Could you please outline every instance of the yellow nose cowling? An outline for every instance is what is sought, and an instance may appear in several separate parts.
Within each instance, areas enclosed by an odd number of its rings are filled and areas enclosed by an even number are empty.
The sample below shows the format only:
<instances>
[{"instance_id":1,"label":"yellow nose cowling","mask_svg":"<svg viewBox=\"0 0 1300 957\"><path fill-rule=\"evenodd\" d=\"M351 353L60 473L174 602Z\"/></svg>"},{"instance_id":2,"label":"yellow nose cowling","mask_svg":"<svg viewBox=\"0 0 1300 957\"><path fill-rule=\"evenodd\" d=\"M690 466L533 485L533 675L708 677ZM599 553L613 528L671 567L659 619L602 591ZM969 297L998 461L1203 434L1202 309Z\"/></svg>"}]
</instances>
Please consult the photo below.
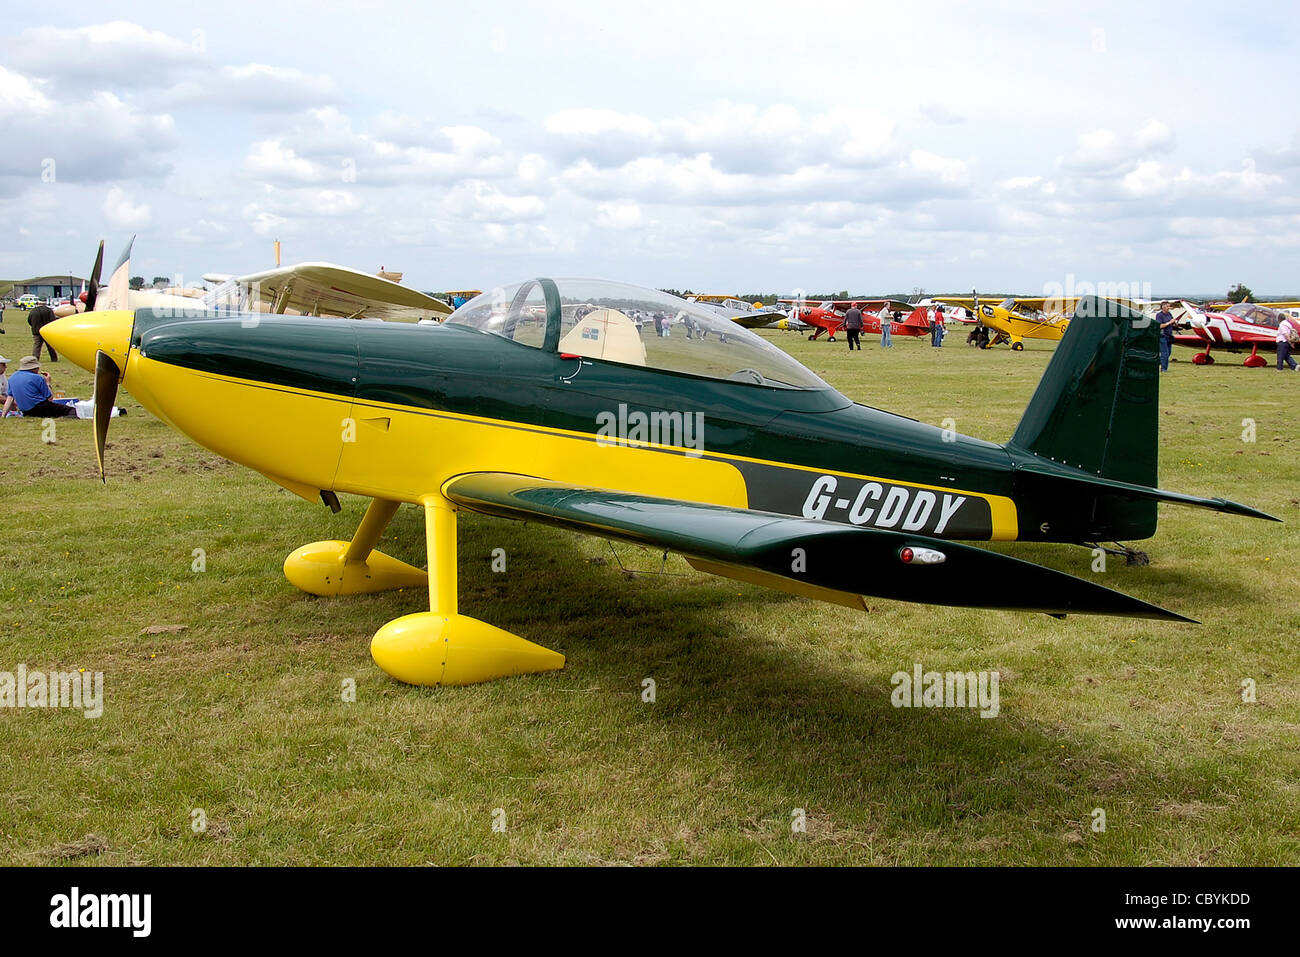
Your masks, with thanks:
<instances>
[{"instance_id":1,"label":"yellow nose cowling","mask_svg":"<svg viewBox=\"0 0 1300 957\"><path fill-rule=\"evenodd\" d=\"M65 355L73 362L88 371L95 372L97 352L103 351L114 361L120 372L124 371L134 320L134 312L123 310L83 313L58 319L42 327L40 334L58 353Z\"/></svg>"}]
</instances>

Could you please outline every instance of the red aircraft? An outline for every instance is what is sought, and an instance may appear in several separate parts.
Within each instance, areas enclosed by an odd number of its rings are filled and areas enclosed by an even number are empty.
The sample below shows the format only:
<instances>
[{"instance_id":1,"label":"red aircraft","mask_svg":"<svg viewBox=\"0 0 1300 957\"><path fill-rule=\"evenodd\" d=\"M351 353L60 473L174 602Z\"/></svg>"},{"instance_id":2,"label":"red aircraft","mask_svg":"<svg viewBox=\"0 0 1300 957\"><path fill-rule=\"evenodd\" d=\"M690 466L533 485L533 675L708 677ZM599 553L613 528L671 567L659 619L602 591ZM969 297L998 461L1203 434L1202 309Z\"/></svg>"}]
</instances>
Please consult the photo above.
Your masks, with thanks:
<instances>
[{"instance_id":1,"label":"red aircraft","mask_svg":"<svg viewBox=\"0 0 1300 957\"><path fill-rule=\"evenodd\" d=\"M1211 307L1203 311L1188 307L1186 312L1191 331L1174 337L1177 344L1204 350L1191 358L1193 363L1199 365L1213 364L1215 360L1210 350L1217 346L1222 350L1236 353L1248 348L1252 351L1243 364L1247 367L1257 368L1269 365L1270 361L1257 353L1262 346L1267 353L1275 350L1279 322L1291 318L1295 303L1277 303L1265 304L1245 302L1226 307Z\"/></svg>"},{"instance_id":2,"label":"red aircraft","mask_svg":"<svg viewBox=\"0 0 1300 957\"><path fill-rule=\"evenodd\" d=\"M855 305L863 314L863 333L879 335L882 331L882 322L890 321L892 335L916 336L929 335L930 323L927 309L898 300L870 299L826 300L815 306L804 300L783 299L779 302L792 304L790 316L816 328L808 340L817 340L825 331L828 341L835 341L835 334L843 326L845 312Z\"/></svg>"}]
</instances>

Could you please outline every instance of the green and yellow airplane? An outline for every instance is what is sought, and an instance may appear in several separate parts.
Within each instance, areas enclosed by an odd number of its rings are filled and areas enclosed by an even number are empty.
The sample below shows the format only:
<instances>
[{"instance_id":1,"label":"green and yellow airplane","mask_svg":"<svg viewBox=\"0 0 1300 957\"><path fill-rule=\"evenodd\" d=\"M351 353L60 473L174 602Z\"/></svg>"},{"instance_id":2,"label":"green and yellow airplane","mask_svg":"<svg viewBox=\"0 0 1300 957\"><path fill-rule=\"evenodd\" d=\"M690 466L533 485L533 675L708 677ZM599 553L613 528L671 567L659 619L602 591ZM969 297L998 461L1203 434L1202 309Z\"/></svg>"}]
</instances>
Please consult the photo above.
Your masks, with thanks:
<instances>
[{"instance_id":1,"label":"green and yellow airplane","mask_svg":"<svg viewBox=\"0 0 1300 957\"><path fill-rule=\"evenodd\" d=\"M1157 329L1140 314L1102 300L1084 300L1010 441L999 446L853 402L774 345L704 307L649 289L609 281L533 279L475 298L440 325L159 310L87 312L48 324L42 333L59 351L95 373L96 445L102 475L109 414L120 383L147 409L209 450L261 473L304 498L338 510L341 492L371 499L352 540L309 543L288 555L283 572L296 587L316 595L346 595L427 584L430 610L389 621L372 637L372 657L393 678L420 685L454 685L562 668L564 656L463 614L457 606L457 513L461 510L546 524L681 553L696 569L864 610L863 595L944 605L1187 620L1183 616L1076 577L956 540L1091 543L1147 538L1155 533L1159 501L1268 519L1250 506L1157 489ZM424 509L428 571L381 554L374 546L402 502ZM630 314L689 314L712 337L657 336L637 328ZM989 590L991 578L1014 586Z\"/></svg>"}]
</instances>

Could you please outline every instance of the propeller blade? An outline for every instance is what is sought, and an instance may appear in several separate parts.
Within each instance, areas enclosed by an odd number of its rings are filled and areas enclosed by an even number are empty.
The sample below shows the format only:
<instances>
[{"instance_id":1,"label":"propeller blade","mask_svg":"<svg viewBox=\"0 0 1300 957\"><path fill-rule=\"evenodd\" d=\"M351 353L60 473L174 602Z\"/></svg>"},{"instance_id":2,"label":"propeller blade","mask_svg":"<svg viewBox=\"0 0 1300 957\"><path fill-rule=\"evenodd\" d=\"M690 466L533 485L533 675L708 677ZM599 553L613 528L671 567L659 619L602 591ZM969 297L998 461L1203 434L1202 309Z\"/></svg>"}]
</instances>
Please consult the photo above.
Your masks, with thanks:
<instances>
[{"instance_id":1,"label":"propeller blade","mask_svg":"<svg viewBox=\"0 0 1300 957\"><path fill-rule=\"evenodd\" d=\"M89 281L85 306L85 312L94 311L102 269L105 242L101 239Z\"/></svg>"},{"instance_id":2,"label":"propeller blade","mask_svg":"<svg viewBox=\"0 0 1300 957\"><path fill-rule=\"evenodd\" d=\"M119 369L110 356L101 350L96 353L96 364L93 390L95 439L97 458L102 482L106 483L104 460L107 432L114 407L120 379Z\"/></svg>"}]
</instances>

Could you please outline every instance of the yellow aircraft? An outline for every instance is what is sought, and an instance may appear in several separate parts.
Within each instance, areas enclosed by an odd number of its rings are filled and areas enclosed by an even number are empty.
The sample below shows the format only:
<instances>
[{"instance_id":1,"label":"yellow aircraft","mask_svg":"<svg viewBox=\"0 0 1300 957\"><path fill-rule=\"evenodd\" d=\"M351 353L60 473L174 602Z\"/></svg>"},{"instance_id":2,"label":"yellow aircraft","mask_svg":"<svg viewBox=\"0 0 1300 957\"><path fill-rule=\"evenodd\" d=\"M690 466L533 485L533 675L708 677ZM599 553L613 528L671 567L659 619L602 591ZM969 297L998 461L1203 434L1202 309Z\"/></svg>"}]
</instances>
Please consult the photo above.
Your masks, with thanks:
<instances>
[{"instance_id":1,"label":"yellow aircraft","mask_svg":"<svg viewBox=\"0 0 1300 957\"><path fill-rule=\"evenodd\" d=\"M1013 351L1023 351L1023 339L1029 338L1059 341L1070 324L1066 314L1075 310L1079 297L1008 297L995 304L986 299L983 303L977 295L967 296L932 296L933 301L970 310L978 322L999 333L990 345L1009 340Z\"/></svg>"}]
</instances>

